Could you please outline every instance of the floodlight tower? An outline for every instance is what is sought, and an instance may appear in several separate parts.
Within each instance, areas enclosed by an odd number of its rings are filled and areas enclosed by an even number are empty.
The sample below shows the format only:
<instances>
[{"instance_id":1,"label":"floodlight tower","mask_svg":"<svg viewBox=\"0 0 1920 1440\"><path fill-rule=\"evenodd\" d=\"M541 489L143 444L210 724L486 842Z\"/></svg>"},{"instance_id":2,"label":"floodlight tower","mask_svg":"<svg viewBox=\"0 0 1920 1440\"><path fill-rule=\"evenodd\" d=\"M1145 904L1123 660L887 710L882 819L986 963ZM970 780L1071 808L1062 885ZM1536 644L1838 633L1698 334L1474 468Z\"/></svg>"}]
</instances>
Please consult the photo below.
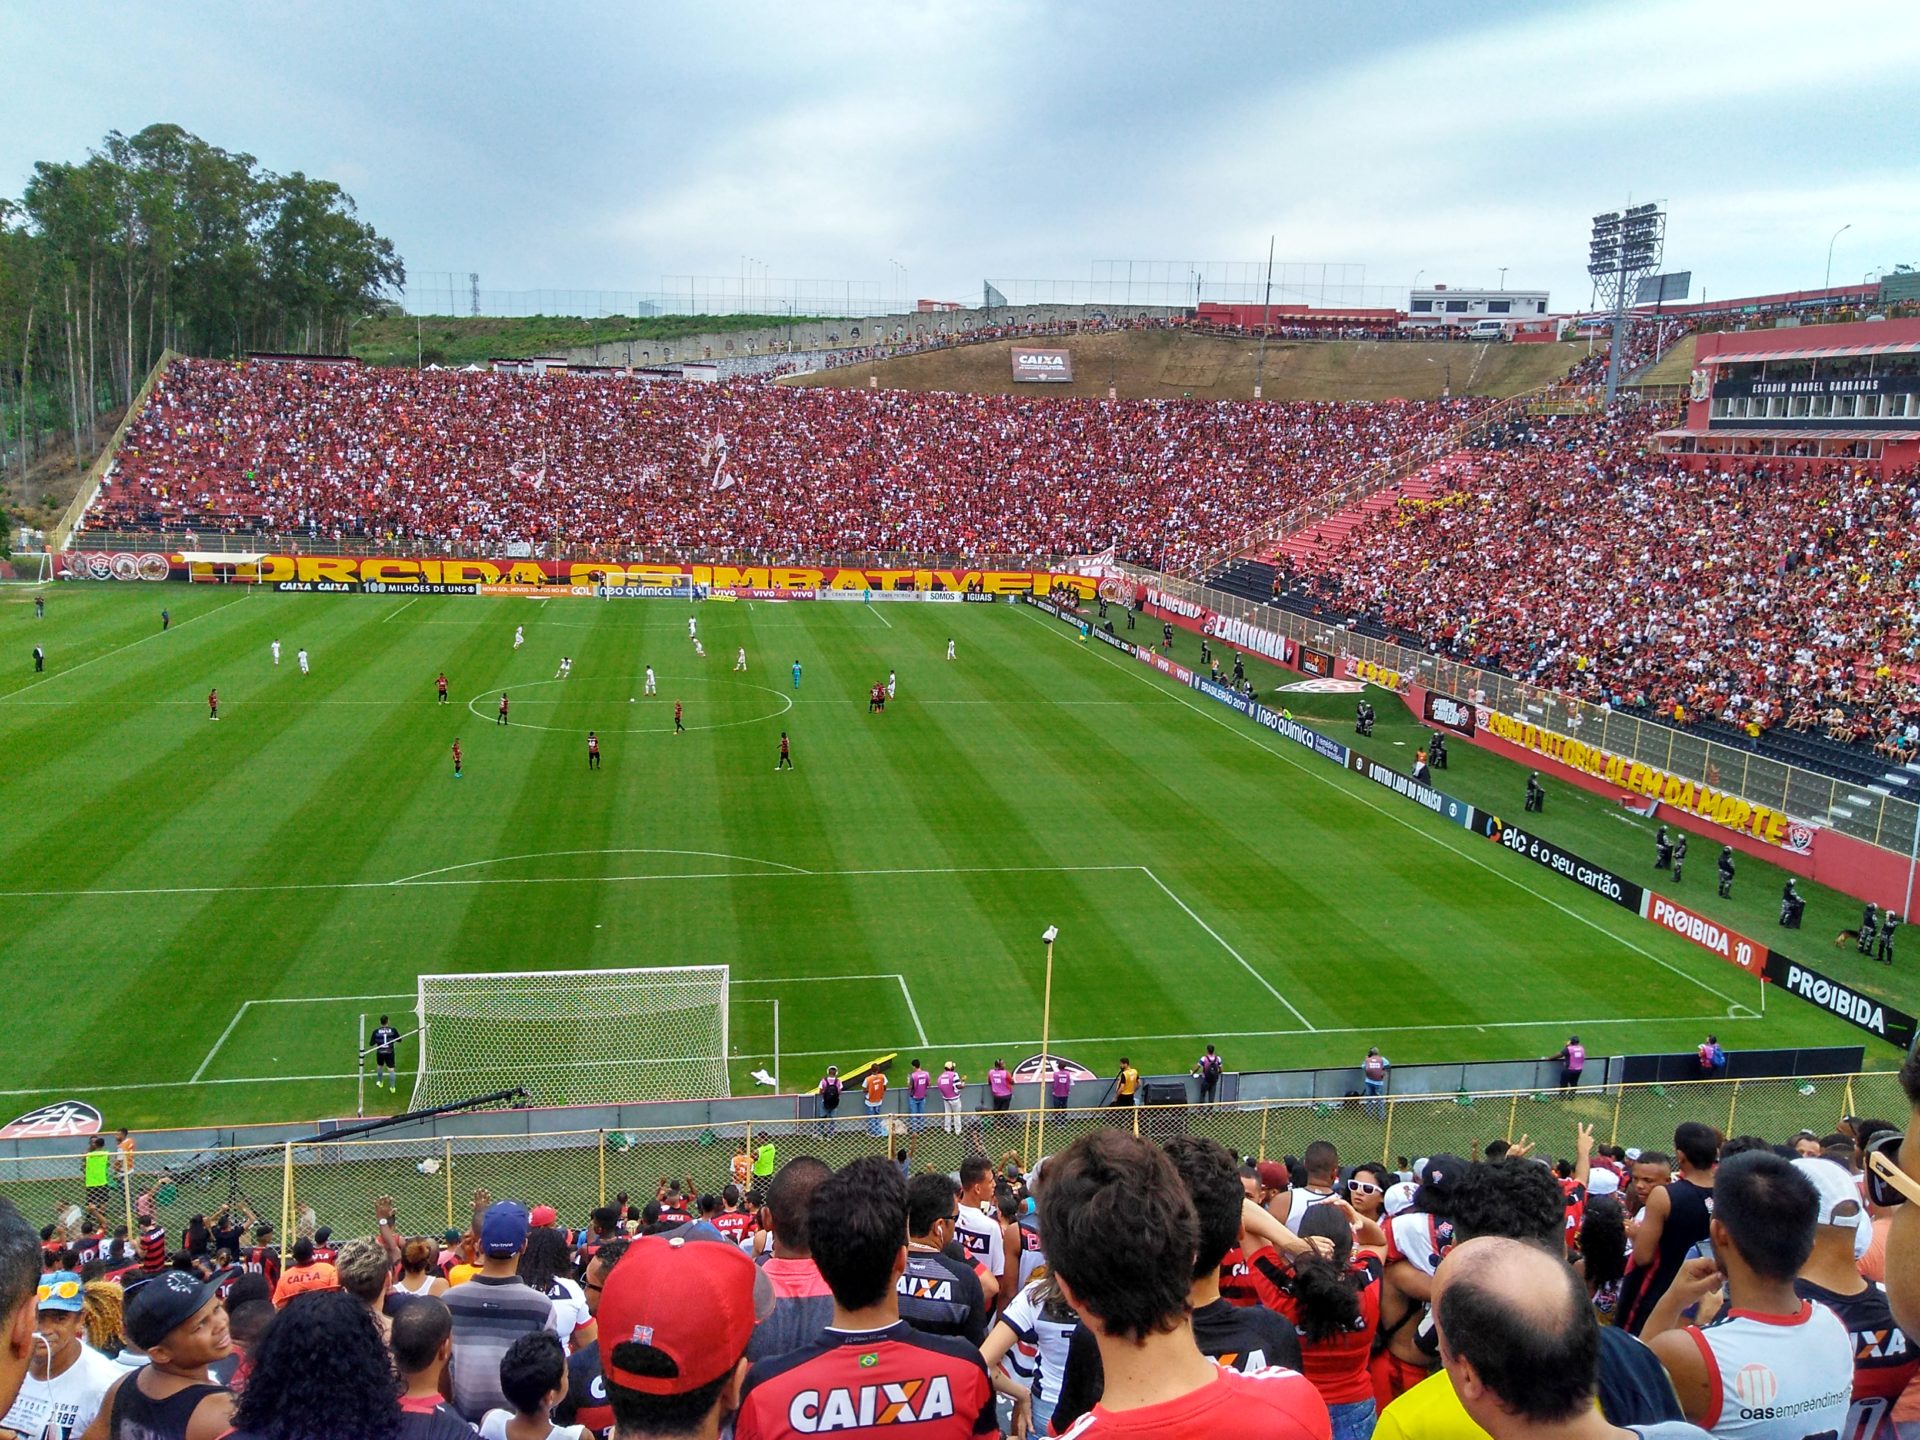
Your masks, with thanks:
<instances>
[{"instance_id":1,"label":"floodlight tower","mask_svg":"<svg viewBox=\"0 0 1920 1440\"><path fill-rule=\"evenodd\" d=\"M1656 271L1662 260L1666 214L1657 203L1649 203L1593 217L1588 270L1599 300L1613 311L1612 341L1608 365L1605 398L1609 407L1615 399L1627 328L1629 299L1640 279Z\"/></svg>"}]
</instances>

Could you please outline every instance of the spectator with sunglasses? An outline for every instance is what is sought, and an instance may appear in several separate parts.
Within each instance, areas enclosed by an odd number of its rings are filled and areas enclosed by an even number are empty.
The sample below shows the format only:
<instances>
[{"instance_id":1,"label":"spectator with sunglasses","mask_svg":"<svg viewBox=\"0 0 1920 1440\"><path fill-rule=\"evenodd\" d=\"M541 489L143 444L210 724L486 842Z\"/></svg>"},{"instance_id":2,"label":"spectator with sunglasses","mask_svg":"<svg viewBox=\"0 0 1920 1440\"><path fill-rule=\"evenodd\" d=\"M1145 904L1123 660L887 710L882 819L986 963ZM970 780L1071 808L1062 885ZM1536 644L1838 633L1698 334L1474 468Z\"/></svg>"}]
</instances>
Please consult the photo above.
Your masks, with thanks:
<instances>
[{"instance_id":1,"label":"spectator with sunglasses","mask_svg":"<svg viewBox=\"0 0 1920 1440\"><path fill-rule=\"evenodd\" d=\"M17 1398L0 1423L0 1432L26 1437L81 1435L91 1426L111 1386L124 1372L119 1364L84 1343L85 1319L84 1286L78 1273L60 1270L44 1277L37 1288L34 1342L28 1373Z\"/></svg>"},{"instance_id":2,"label":"spectator with sunglasses","mask_svg":"<svg viewBox=\"0 0 1920 1440\"><path fill-rule=\"evenodd\" d=\"M1385 1220L1385 1192L1394 1181L1394 1177L1383 1164L1368 1161L1351 1167L1345 1187L1346 1196L1353 1209L1363 1218L1384 1226Z\"/></svg>"}]
</instances>

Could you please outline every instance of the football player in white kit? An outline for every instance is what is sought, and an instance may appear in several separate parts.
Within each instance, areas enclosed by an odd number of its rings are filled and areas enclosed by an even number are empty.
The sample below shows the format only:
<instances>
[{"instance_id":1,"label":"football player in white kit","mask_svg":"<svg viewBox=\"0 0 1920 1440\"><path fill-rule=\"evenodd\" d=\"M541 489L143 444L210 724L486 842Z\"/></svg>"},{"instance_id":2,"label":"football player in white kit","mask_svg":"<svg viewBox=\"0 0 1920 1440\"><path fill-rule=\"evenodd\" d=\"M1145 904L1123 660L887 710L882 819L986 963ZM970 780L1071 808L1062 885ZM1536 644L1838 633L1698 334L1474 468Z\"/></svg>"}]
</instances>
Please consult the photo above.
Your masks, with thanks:
<instances>
[{"instance_id":1,"label":"football player in white kit","mask_svg":"<svg viewBox=\"0 0 1920 1440\"><path fill-rule=\"evenodd\" d=\"M571 662L570 658L563 656L557 669L555 679L564 680L570 676Z\"/></svg>"},{"instance_id":2,"label":"football player in white kit","mask_svg":"<svg viewBox=\"0 0 1920 1440\"><path fill-rule=\"evenodd\" d=\"M745 672L747 669L746 653L743 647L737 650L736 661L734 668L735 672Z\"/></svg>"},{"instance_id":3,"label":"football player in white kit","mask_svg":"<svg viewBox=\"0 0 1920 1440\"><path fill-rule=\"evenodd\" d=\"M513 647L517 651L524 643L524 626L516 626Z\"/></svg>"},{"instance_id":4,"label":"football player in white kit","mask_svg":"<svg viewBox=\"0 0 1920 1440\"><path fill-rule=\"evenodd\" d=\"M644 687L643 693L649 696L657 695L656 677L653 669L650 665L645 668Z\"/></svg>"},{"instance_id":5,"label":"football player in white kit","mask_svg":"<svg viewBox=\"0 0 1920 1440\"><path fill-rule=\"evenodd\" d=\"M956 659L955 641L951 638L949 638L946 645L946 660L951 661Z\"/></svg>"},{"instance_id":6,"label":"football player in white kit","mask_svg":"<svg viewBox=\"0 0 1920 1440\"><path fill-rule=\"evenodd\" d=\"M309 674L309 661L307 651L302 647L297 652L297 660L300 673L304 675Z\"/></svg>"},{"instance_id":7,"label":"football player in white kit","mask_svg":"<svg viewBox=\"0 0 1920 1440\"><path fill-rule=\"evenodd\" d=\"M689 639L697 638L697 631L696 618L690 614L688 617L689 633Z\"/></svg>"},{"instance_id":8,"label":"football player in white kit","mask_svg":"<svg viewBox=\"0 0 1920 1440\"><path fill-rule=\"evenodd\" d=\"M281 658L281 643L276 638L271 644L272 663L276 667L280 664Z\"/></svg>"},{"instance_id":9,"label":"football player in white kit","mask_svg":"<svg viewBox=\"0 0 1920 1440\"><path fill-rule=\"evenodd\" d=\"M886 686L886 695L889 700L895 698L897 685L896 680L896 673L890 669Z\"/></svg>"}]
</instances>

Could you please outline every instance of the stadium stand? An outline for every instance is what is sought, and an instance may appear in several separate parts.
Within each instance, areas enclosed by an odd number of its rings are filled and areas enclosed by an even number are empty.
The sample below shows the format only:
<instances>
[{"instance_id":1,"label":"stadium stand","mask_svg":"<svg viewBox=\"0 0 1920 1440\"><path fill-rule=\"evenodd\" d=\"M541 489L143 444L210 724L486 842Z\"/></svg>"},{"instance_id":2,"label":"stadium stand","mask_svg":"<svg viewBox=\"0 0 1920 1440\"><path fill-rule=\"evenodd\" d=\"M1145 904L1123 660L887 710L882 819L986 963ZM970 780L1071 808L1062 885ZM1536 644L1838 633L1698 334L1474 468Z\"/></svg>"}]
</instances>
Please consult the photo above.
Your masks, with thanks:
<instances>
[{"instance_id":1,"label":"stadium stand","mask_svg":"<svg viewBox=\"0 0 1920 1440\"><path fill-rule=\"evenodd\" d=\"M1343 475L1462 422L1481 402L1231 405L1226 403L1033 401L1005 397L789 390L749 381L723 385L650 384L596 377L376 370L352 364L183 362L175 362L132 428L86 525L93 528L303 535L460 552L515 543L586 551L721 551L780 559L858 552L1051 555L1105 551L1177 570Z\"/></svg>"},{"instance_id":2,"label":"stadium stand","mask_svg":"<svg viewBox=\"0 0 1920 1440\"><path fill-rule=\"evenodd\" d=\"M1594 701L1690 724L1718 724L1752 739L1785 731L1798 763L1835 761L1848 745L1882 744L1887 759L1910 760L1920 740L1919 644L1905 610L1911 552L1920 538L1920 488L1911 469L1879 479L1867 463L1806 466L1755 460L1700 467L1652 453L1647 442L1667 412L1637 407L1606 415L1534 417L1431 470L1445 490L1358 516L1332 543L1297 545L1279 555L1268 593L1291 609L1352 617L1419 644ZM1229 587L1256 594L1260 573L1243 569Z\"/></svg>"},{"instance_id":3,"label":"stadium stand","mask_svg":"<svg viewBox=\"0 0 1920 1440\"><path fill-rule=\"evenodd\" d=\"M966 1153L959 1177L848 1136L794 1133L785 1165L751 1177L722 1151L607 1204L568 1197L555 1154L525 1200L479 1191L444 1234L402 1231L390 1196L307 1186L291 1233L280 1237L237 1198L207 1215L155 1212L160 1175L141 1175L137 1235L90 1203L35 1232L14 1203L0 1199L0 1258L20 1274L10 1305L37 1304L47 1366L0 1375L0 1407L15 1434L64 1403L75 1434L116 1403L158 1405L187 1379L192 1407L238 1408L232 1434L335 1437L522 1433L581 1437L713 1433L737 1407L736 1435L802 1434L833 1403L858 1421L861 1384L893 1385L897 1364L941 1369L931 1392L967 1401L926 1407L917 1432L940 1437L1198 1433L1141 1408L1116 1354L1175 1370L1198 1349L1232 1375L1201 1367L1168 1414L1202 1406L1219 1434L1406 1436L1437 1433L1435 1414L1461 1408L1430 1331L1456 1350L1478 1325L1509 1351L1492 1384L1521 1385L1522 1361L1555 1361L1556 1403L1631 1427L1710 1418L1714 1396L1673 1384L1699 1340L1673 1312L1700 1289L1682 1257L1713 1226L1722 1268L1699 1326L1720 1306L1794 1331L1793 1381L1822 1380L1822 1421L1851 1419L1845 1434L1886 1437L1920 1409L1920 1354L1896 1324L1915 1259L1880 1189L1864 1189L1868 1155L1899 1133L1889 1120L1848 1117L1834 1133L1724 1134L1692 1113L1730 1114L1718 1095L1688 1090L1603 1140L1570 1110L1539 1140L1479 1131L1468 1158L1443 1152L1458 1130L1451 1117L1393 1132L1394 1145L1433 1153L1392 1163L1342 1156L1322 1131L1284 1161L1236 1154L1189 1114L1163 1149L1152 1137L1167 1115L1059 1117L1067 1137L1043 1155ZM1522 1325L1467 1315L1441 1297L1472 1271L1467 1248L1517 1243L1504 1262L1537 1266ZM645 1423L678 1402L715 1421L705 1430ZM1540 1334L1541 1285L1565 1300L1555 1333ZM1899 1088L1920 1100L1920 1063L1909 1058ZM447 1337L459 1386L442 1398ZM1058 1401L1082 1419L1048 1428Z\"/></svg>"}]
</instances>

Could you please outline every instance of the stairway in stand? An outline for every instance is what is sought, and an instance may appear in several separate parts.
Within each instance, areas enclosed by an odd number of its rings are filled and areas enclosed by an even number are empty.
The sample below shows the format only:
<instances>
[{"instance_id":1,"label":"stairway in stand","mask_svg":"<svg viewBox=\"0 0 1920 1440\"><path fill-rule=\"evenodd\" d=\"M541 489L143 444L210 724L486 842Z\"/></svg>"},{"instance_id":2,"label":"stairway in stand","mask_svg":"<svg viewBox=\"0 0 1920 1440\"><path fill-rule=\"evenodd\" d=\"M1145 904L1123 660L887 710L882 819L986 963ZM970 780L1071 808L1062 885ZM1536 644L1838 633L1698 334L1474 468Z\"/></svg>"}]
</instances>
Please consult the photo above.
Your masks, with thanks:
<instances>
[{"instance_id":1,"label":"stairway in stand","mask_svg":"<svg viewBox=\"0 0 1920 1440\"><path fill-rule=\"evenodd\" d=\"M1396 506L1402 499L1430 500L1453 489L1470 486L1479 473L1478 463L1465 452L1455 452L1430 464L1387 487L1260 551L1261 558L1270 560L1282 557L1300 561L1336 547L1365 521Z\"/></svg>"}]
</instances>

